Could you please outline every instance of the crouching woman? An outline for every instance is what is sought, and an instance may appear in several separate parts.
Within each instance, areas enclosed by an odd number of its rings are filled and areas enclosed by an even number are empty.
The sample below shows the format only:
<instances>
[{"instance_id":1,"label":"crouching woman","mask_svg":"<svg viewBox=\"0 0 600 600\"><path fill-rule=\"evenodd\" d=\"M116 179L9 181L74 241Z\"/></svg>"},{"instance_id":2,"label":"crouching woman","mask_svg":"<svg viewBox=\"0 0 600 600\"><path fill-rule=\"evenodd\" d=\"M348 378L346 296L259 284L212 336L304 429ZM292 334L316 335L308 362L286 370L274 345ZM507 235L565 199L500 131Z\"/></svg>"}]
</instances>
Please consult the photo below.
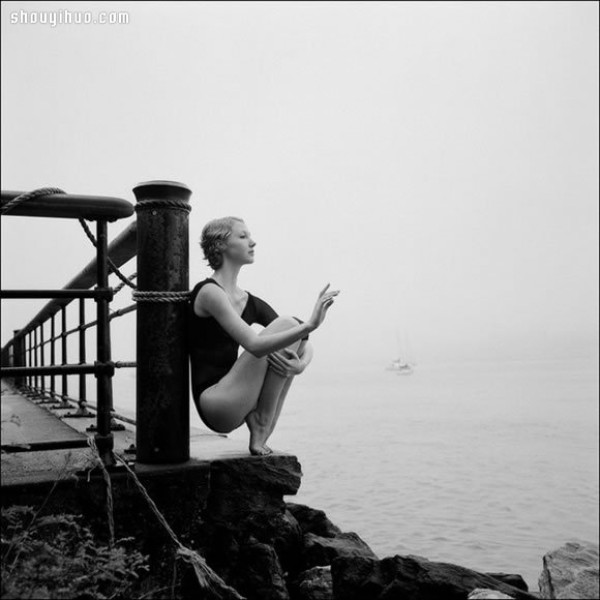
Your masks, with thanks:
<instances>
[{"instance_id":1,"label":"crouching woman","mask_svg":"<svg viewBox=\"0 0 600 600\"><path fill-rule=\"evenodd\" d=\"M320 326L339 291L329 291L329 284L320 292L310 318L305 323L296 318L280 316L263 300L238 287L238 275L243 266L254 262L255 243L243 220L231 216L211 221L202 230L201 247L213 273L194 287L190 296L189 343L193 398L199 414L205 425L215 432L229 433L245 423L250 431L249 450L254 455L270 454L271 450L266 444L276 425L293 378L304 370L312 358L312 348L307 335ZM258 333L251 326L257 322L265 328ZM238 356L240 346L245 350Z\"/></svg>"}]
</instances>

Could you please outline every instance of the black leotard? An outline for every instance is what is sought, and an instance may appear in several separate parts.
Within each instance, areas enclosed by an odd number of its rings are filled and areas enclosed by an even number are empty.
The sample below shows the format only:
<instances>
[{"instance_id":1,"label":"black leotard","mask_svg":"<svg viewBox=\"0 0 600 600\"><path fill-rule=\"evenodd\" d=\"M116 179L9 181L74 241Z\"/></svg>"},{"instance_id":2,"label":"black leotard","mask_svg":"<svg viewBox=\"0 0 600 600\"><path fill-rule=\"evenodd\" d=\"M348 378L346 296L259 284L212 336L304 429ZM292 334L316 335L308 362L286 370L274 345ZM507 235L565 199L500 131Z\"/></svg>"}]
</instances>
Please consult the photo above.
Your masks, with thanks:
<instances>
[{"instance_id":1,"label":"black leotard","mask_svg":"<svg viewBox=\"0 0 600 600\"><path fill-rule=\"evenodd\" d=\"M202 287L208 283L219 285L213 278L207 278L199 283L194 287L190 296L189 307L189 331L188 346L190 355L193 398L199 410L199 397L204 390L218 382L231 368L237 359L238 355L239 345L221 326L213 317L200 317L196 315L193 309L196 297ZM274 309L261 299L248 293L248 301L240 317L248 324L258 323L266 327L278 316Z\"/></svg>"}]
</instances>

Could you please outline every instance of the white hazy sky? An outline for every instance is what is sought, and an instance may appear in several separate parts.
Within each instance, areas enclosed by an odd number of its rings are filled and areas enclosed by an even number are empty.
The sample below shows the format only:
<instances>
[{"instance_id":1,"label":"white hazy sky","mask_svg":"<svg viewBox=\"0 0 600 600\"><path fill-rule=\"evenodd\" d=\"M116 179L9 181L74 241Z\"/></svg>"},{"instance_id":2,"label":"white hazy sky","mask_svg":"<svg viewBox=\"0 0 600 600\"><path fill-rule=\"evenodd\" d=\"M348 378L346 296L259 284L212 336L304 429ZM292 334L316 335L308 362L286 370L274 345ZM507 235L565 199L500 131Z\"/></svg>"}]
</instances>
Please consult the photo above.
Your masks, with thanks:
<instances>
[{"instance_id":1,"label":"white hazy sky","mask_svg":"<svg viewBox=\"0 0 600 600\"><path fill-rule=\"evenodd\" d=\"M20 190L56 185L72 193L117 196L133 201L132 186L141 181L160 178L181 181L192 189L190 284L209 274L196 243L206 220L230 214L244 217L257 243L256 263L243 271L239 284L270 302L279 312L308 317L318 290L328 281L342 292L322 330L313 334L318 361L388 361L397 353L397 338L408 339L416 361L595 356L598 343L598 8L597 2L230 2L2 2L2 189ZM62 287L90 260L94 252L76 221L2 217L2 288ZM126 11L127 25L11 24L11 14L63 11ZM46 301L2 301L2 343L27 322ZM114 359L126 359L119 346L133 343L134 318L115 327ZM128 224L129 220L109 225L111 239Z\"/></svg>"}]
</instances>

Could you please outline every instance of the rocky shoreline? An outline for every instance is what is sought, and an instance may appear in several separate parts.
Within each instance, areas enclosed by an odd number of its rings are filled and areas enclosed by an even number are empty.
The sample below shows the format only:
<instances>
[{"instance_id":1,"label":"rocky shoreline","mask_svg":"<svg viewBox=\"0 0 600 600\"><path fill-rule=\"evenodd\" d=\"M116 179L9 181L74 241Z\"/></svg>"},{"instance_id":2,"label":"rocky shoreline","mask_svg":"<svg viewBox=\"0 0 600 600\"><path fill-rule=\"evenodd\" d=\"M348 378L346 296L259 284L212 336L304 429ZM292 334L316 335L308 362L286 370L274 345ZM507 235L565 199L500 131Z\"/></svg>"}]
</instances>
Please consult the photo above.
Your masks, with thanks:
<instances>
[{"instance_id":1,"label":"rocky shoreline","mask_svg":"<svg viewBox=\"0 0 600 600\"><path fill-rule=\"evenodd\" d=\"M155 598L158 590L168 590L169 598L219 600L244 597L248 600L470 600L500 598L598 598L598 544L570 543L544 557L539 592L529 591L523 578L516 574L476 572L458 565L433 561L417 556L378 557L356 533L342 531L320 510L284 500L297 493L303 472L295 455L275 454L265 457L235 456L211 460L191 460L183 466L135 466L136 476L143 485L143 495L125 471L111 473L112 514L115 539L130 538L136 550L147 557L149 571L139 583L144 598ZM73 474L53 484L52 480L2 485L2 505L44 506L44 514L79 514L100 542L107 540L107 482L100 471L93 473L74 466ZM208 565L231 589L212 590L202 586L193 567L179 560L181 547L173 543L174 534L186 548L201 555ZM75 464L90 462L89 451L85 450Z\"/></svg>"},{"instance_id":2,"label":"rocky shoreline","mask_svg":"<svg viewBox=\"0 0 600 600\"><path fill-rule=\"evenodd\" d=\"M228 461L215 466L211 480L211 497L199 534L202 544L200 550L211 567L231 586L249 600L406 600L500 598L528 599L537 598L598 598L598 549L586 548L573 544L570 549L580 554L578 563L585 575L585 586L577 588L562 566L552 564L552 556L565 560L564 554L547 555L539 593L531 593L521 575L501 573L480 573L457 565L432 561L416 556L393 556L380 559L356 533L342 531L328 519L323 511L299 504L284 502L284 495L295 493L299 485L299 466L295 460L274 469L249 470L247 462ZM194 597L194 590L184 586L184 597ZM570 593L593 594L597 595L561 595L566 588Z\"/></svg>"}]
</instances>

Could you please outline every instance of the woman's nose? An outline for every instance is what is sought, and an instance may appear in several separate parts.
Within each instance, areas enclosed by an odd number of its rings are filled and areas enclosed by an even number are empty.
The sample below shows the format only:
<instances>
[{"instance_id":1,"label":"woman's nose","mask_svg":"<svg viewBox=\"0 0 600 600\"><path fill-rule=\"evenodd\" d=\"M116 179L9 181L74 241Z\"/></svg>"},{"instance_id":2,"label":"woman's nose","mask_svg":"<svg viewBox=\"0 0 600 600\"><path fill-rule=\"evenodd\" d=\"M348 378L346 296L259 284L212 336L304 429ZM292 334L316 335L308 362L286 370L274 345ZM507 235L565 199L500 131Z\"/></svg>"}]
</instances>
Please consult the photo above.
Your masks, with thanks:
<instances>
[{"instance_id":1,"label":"woman's nose","mask_svg":"<svg viewBox=\"0 0 600 600\"><path fill-rule=\"evenodd\" d=\"M254 247L256 244L256 242L252 239L250 239L250 247Z\"/></svg>"}]
</instances>

